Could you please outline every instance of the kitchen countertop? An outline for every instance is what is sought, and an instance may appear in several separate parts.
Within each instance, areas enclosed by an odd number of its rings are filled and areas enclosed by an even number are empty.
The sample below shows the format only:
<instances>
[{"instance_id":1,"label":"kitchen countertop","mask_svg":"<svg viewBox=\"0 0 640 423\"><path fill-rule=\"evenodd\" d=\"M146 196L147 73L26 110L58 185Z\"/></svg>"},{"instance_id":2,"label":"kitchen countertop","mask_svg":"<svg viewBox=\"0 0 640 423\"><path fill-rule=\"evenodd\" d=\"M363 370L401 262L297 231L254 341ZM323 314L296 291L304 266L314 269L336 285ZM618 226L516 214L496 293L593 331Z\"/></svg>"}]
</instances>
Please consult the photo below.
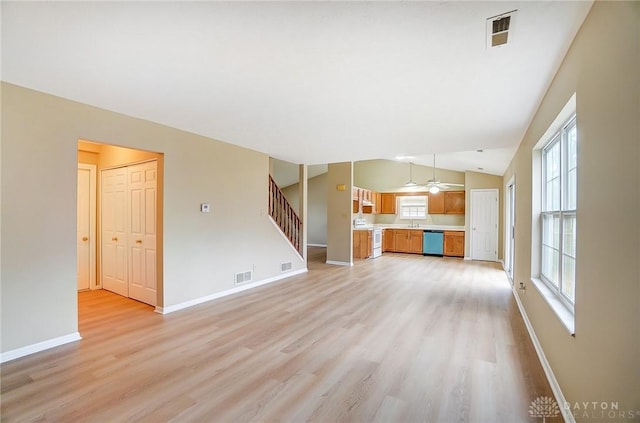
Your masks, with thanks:
<instances>
[{"instance_id":1,"label":"kitchen countertop","mask_svg":"<svg viewBox=\"0 0 640 423\"><path fill-rule=\"evenodd\" d=\"M360 226L352 228L355 230L370 230L375 228L386 229L399 229L422 230L431 230L454 231L465 231L465 226L438 225L421 225L418 227L411 227L407 224L372 224L370 225Z\"/></svg>"}]
</instances>

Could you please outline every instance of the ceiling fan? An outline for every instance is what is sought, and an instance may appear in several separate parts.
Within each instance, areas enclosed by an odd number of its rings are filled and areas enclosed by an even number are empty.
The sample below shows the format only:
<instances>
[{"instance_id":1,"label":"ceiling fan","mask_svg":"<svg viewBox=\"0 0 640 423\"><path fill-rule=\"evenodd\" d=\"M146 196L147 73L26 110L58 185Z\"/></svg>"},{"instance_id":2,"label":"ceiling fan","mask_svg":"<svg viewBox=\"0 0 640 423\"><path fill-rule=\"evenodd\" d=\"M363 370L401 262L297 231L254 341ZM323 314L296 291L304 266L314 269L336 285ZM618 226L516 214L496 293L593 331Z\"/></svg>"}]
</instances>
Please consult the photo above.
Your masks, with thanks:
<instances>
[{"instance_id":1,"label":"ceiling fan","mask_svg":"<svg viewBox=\"0 0 640 423\"><path fill-rule=\"evenodd\" d=\"M447 189L451 187L464 187L464 184L456 183L452 183L442 182L436 178L435 173L435 153L433 156L433 165L432 169L433 171L432 178L428 180L426 184L419 184L412 180L412 163L410 163L410 177L409 181L404 186L422 186L427 187L428 191L433 194L437 193L442 189Z\"/></svg>"}]
</instances>

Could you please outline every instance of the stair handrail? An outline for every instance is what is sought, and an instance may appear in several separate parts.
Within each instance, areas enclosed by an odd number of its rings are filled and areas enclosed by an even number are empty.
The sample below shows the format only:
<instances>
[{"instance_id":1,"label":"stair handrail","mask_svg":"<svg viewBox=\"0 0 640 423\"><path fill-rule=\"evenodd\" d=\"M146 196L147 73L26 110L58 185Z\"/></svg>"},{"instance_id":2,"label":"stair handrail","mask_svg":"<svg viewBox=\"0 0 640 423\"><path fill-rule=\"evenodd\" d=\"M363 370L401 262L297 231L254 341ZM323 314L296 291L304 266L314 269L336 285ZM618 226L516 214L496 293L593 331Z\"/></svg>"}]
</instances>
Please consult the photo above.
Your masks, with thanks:
<instances>
[{"instance_id":1,"label":"stair handrail","mask_svg":"<svg viewBox=\"0 0 640 423\"><path fill-rule=\"evenodd\" d=\"M301 254L301 230L302 226L301 221L297 214L286 198L284 194L273 179L269 174L269 214L279 227L283 233L288 239L296 250Z\"/></svg>"}]
</instances>

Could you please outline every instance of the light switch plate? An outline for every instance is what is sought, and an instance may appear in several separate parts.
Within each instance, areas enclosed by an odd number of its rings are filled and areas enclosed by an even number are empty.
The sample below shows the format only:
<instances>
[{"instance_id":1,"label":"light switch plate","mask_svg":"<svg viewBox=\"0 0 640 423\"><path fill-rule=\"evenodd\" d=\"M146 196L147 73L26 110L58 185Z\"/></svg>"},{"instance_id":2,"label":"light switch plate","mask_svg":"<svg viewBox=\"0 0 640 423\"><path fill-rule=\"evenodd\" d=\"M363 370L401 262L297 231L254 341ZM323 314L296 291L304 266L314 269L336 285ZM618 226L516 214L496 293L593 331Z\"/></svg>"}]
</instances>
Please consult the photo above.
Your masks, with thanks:
<instances>
[{"instance_id":1,"label":"light switch plate","mask_svg":"<svg viewBox=\"0 0 640 423\"><path fill-rule=\"evenodd\" d=\"M209 213L210 211L210 205L206 203L202 203L201 206L201 212L204 213Z\"/></svg>"}]
</instances>

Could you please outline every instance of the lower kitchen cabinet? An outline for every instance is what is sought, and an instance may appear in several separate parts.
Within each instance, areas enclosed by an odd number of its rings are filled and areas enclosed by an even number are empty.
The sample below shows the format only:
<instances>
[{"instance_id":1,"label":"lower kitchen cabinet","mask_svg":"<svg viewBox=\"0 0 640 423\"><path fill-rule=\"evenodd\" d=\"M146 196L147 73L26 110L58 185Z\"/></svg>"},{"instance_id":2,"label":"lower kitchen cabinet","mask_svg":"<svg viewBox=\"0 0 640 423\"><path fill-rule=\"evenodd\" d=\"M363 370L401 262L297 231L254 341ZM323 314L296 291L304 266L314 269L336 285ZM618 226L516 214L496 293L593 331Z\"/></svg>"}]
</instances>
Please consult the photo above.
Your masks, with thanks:
<instances>
[{"instance_id":1,"label":"lower kitchen cabinet","mask_svg":"<svg viewBox=\"0 0 640 423\"><path fill-rule=\"evenodd\" d=\"M423 254L423 230L409 230L409 253Z\"/></svg>"},{"instance_id":2,"label":"lower kitchen cabinet","mask_svg":"<svg viewBox=\"0 0 640 423\"><path fill-rule=\"evenodd\" d=\"M444 231L444 256L459 257L464 257L464 250L465 246L464 233L463 231Z\"/></svg>"},{"instance_id":3,"label":"lower kitchen cabinet","mask_svg":"<svg viewBox=\"0 0 640 423\"><path fill-rule=\"evenodd\" d=\"M383 244L383 251L406 253L411 253L422 254L422 248L423 232L422 230L400 229L388 229L384 231Z\"/></svg>"},{"instance_id":4,"label":"lower kitchen cabinet","mask_svg":"<svg viewBox=\"0 0 640 423\"><path fill-rule=\"evenodd\" d=\"M395 244L394 235L395 230L393 229L385 229L383 232L383 239L382 252L393 252L395 248Z\"/></svg>"},{"instance_id":5,"label":"lower kitchen cabinet","mask_svg":"<svg viewBox=\"0 0 640 423\"><path fill-rule=\"evenodd\" d=\"M372 252L372 230L353 230L353 258L364 259L370 257Z\"/></svg>"}]
</instances>

